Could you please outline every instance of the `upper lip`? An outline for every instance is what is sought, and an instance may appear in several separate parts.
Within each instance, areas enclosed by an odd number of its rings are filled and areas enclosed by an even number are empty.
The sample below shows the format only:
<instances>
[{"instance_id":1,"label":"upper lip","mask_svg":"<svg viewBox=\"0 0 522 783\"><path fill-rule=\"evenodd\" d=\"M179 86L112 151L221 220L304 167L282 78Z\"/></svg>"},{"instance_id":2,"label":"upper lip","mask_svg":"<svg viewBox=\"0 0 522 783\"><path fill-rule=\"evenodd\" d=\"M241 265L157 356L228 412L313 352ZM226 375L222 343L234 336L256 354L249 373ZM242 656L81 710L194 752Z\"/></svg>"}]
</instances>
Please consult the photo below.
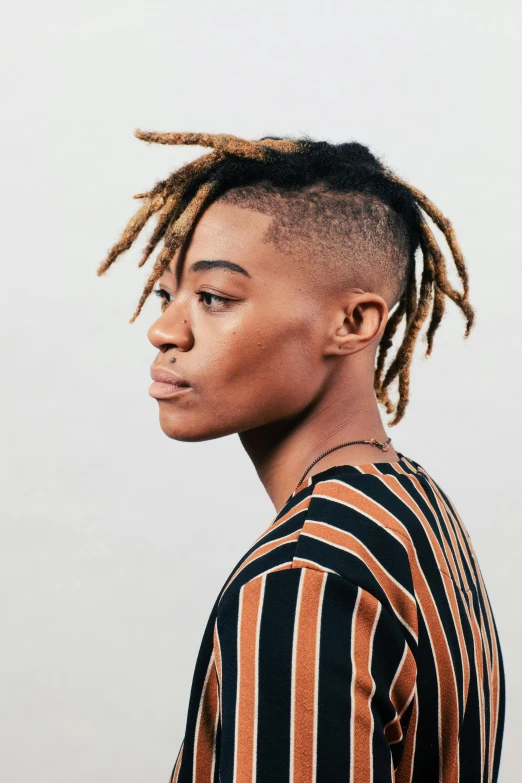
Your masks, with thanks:
<instances>
[{"instance_id":1,"label":"upper lip","mask_svg":"<svg viewBox=\"0 0 522 783\"><path fill-rule=\"evenodd\" d=\"M189 386L190 384L185 379L174 373L161 367L152 365L151 368L151 378L155 381L176 385Z\"/></svg>"}]
</instances>

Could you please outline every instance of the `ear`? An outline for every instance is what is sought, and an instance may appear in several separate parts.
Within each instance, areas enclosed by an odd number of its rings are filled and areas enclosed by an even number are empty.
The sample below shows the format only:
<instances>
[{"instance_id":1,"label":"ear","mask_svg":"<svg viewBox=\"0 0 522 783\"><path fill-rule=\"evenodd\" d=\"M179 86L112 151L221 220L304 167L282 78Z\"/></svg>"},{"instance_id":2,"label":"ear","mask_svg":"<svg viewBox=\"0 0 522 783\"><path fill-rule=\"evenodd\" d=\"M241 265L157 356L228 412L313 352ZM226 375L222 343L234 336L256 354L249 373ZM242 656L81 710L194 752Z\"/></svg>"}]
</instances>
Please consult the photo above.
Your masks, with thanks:
<instances>
[{"instance_id":1,"label":"ear","mask_svg":"<svg viewBox=\"0 0 522 783\"><path fill-rule=\"evenodd\" d=\"M353 354L380 340L388 319L388 308L385 300L377 294L371 292L349 293L334 313L324 352L326 356Z\"/></svg>"}]
</instances>

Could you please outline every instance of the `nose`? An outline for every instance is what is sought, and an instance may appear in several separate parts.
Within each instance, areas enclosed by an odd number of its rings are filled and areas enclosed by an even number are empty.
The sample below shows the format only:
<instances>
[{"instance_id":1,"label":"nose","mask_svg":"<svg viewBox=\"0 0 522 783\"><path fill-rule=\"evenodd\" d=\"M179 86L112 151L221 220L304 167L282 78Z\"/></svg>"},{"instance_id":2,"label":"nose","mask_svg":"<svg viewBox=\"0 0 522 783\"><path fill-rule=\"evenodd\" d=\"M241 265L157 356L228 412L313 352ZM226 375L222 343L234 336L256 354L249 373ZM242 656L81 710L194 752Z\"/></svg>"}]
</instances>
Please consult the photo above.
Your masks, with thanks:
<instances>
[{"instance_id":1,"label":"nose","mask_svg":"<svg viewBox=\"0 0 522 783\"><path fill-rule=\"evenodd\" d=\"M147 336L152 345L159 350L165 352L170 348L176 348L184 352L190 350L193 344L193 337L188 310L188 308L175 296L165 310L155 322L148 329Z\"/></svg>"}]
</instances>

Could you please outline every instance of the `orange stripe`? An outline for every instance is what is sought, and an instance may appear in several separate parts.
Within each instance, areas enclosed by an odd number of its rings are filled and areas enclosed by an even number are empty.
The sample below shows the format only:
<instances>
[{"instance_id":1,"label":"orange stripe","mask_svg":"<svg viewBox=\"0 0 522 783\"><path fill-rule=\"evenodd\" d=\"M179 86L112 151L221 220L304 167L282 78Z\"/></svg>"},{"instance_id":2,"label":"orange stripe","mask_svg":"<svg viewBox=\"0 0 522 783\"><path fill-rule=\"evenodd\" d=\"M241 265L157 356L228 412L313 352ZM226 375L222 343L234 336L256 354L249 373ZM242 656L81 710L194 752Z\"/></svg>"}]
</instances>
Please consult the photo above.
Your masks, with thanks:
<instances>
[{"instance_id":1,"label":"orange stripe","mask_svg":"<svg viewBox=\"0 0 522 783\"><path fill-rule=\"evenodd\" d=\"M430 509L434 520L439 530L442 546L436 538L431 527L427 519L416 502L413 502L412 509L423 523L423 525L427 532L431 532L430 538L432 545L436 544L437 550L439 569L446 570L445 564L448 563L454 579L460 587L460 577L455 558L455 537L450 525L446 509L437 502L437 507L441 513L445 524L444 526L452 539L453 547L449 544L446 537L443 533L439 517L426 491L424 484L416 477L411 477L414 485L421 496L423 497L426 504ZM409 497L402 485L400 485L400 494ZM442 557L442 549L443 547L446 558ZM440 567L444 562L444 568Z\"/></svg>"},{"instance_id":2,"label":"orange stripe","mask_svg":"<svg viewBox=\"0 0 522 783\"><path fill-rule=\"evenodd\" d=\"M478 578L480 593L483 600L486 612L486 618L481 615L481 636L486 656L487 673L489 688L489 714L490 718L489 735L487 739L489 750L489 766L487 780L493 779L493 758L495 746L496 734L498 720L499 674L498 649L491 608L481 572L472 543L469 541L470 549L474 559ZM490 654L489 645L484 625L485 627L486 620L491 640L492 649Z\"/></svg>"},{"instance_id":3,"label":"orange stripe","mask_svg":"<svg viewBox=\"0 0 522 783\"><path fill-rule=\"evenodd\" d=\"M477 683L479 706L478 714L480 734L481 758L481 763L483 766L485 759L485 717L484 694L484 671L482 654L484 642L481 631L481 620L477 619L472 598L473 592L470 588L464 595L464 604L470 627L473 639L473 650L474 664L473 668L475 672ZM467 554L465 549L463 549L468 565L472 573L472 565ZM480 588L474 580L475 589L480 593Z\"/></svg>"},{"instance_id":4,"label":"orange stripe","mask_svg":"<svg viewBox=\"0 0 522 783\"><path fill-rule=\"evenodd\" d=\"M466 607L473 637L474 653L479 705L480 742L481 750L481 766L483 767L485 762L486 732L486 724L484 697L484 679L485 675L482 652L485 652L487 673L489 674L490 668L489 650L487 648L487 641L482 633L483 623L482 613L479 605L479 617L477 618L472 597L473 592L470 588L467 593L470 605ZM456 509L452 506L450 507L459 523L455 525L457 535L462 544L462 550L473 581L474 589L484 598L480 577L480 571L473 545L464 525ZM475 580L474 567L479 575L479 583ZM469 554L465 544L466 542L469 548Z\"/></svg>"},{"instance_id":5,"label":"orange stripe","mask_svg":"<svg viewBox=\"0 0 522 783\"><path fill-rule=\"evenodd\" d=\"M372 572L386 594L395 612L407 625L416 639L418 634L417 617L417 607L414 597L401 585L393 580L391 576L358 538L350 533L320 522L306 521L302 531L306 535L310 535L346 550L360 558Z\"/></svg>"},{"instance_id":6,"label":"orange stripe","mask_svg":"<svg viewBox=\"0 0 522 783\"><path fill-rule=\"evenodd\" d=\"M395 708L396 714L395 718L384 727L385 736L391 745L402 740L403 734L402 728L400 720L404 712L408 706L412 697L415 687L417 672L417 667L415 659L411 650L405 641L405 648L403 657L401 661L394 681L390 689L390 700Z\"/></svg>"},{"instance_id":7,"label":"orange stripe","mask_svg":"<svg viewBox=\"0 0 522 783\"><path fill-rule=\"evenodd\" d=\"M213 644L213 648L216 665L216 673L218 681L218 693L219 703L220 719L222 722L222 698L219 698L219 695L222 691L222 662L221 649L217 626L217 622L214 623Z\"/></svg>"},{"instance_id":8,"label":"orange stripe","mask_svg":"<svg viewBox=\"0 0 522 783\"><path fill-rule=\"evenodd\" d=\"M443 582L458 638L464 679L459 684L467 698L470 676L476 676L480 698L479 710L482 762L489 745L489 770L485 771L483 783L491 783L496 735L498 728L500 692L499 650L490 607L477 559L467 532L456 510L443 497L428 475L415 469L419 476L407 474L427 505L426 515L395 475L379 473L370 466L365 472L377 475L388 488L411 509L428 537L439 569L444 577ZM454 783L458 781L458 745L456 741L459 725L456 674L445 629L450 617L444 613L442 622L427 579L406 527L394 515L359 490L336 481L317 484L317 494L331 500L341 502L360 511L378 526L386 528L404 545L410 559L415 595L429 631L437 672L438 702L431 706L438 709L441 779ZM251 783L255 780L256 688L256 655L248 656L254 670L249 673L240 655L239 661L236 747L238 783ZM198 780L213 768L208 741L216 742L208 718L212 713L212 686L219 704L219 684L221 680L221 654L216 627L214 633L214 687L210 675L203 689L193 764L197 764ZM297 783L312 783L315 763L316 720L314 700L312 713L298 709L291 730L303 737L302 750L292 744ZM304 703L310 703L311 691L317 696L317 678L315 669L312 683L298 672L308 659L317 661L317 646L313 658L311 632L302 630L304 623L301 613L310 614L303 608L296 616L294 677L296 690L301 693ZM384 728L389 743L401 741L400 717L413 693L407 687L415 661L408 647L390 690L390 698L397 712L397 717ZM287 542L296 541L300 532L311 532L310 524L316 526L314 536L336 545L317 530L327 528L319 522L305 522L303 530L263 544L263 537L310 504L309 496L276 523L271 525L257 540L261 543L228 581L225 590L245 566ZM402 591L393 578L358 539L333 527L334 535L340 534L353 538L345 548L366 563L386 592L393 607L401 608ZM415 696L403 757L394 777L396 783L411 783L416 740L418 702ZM305 581L313 570L316 580L326 580L328 570L322 564L295 558L268 571L305 566L300 589L304 600ZM464 607L472 634L473 648L467 648L460 616L455 581L466 586ZM477 590L485 605L476 613L464 568L466 564L470 570L473 591ZM253 610L252 601L242 594L244 612L240 619L238 646L241 653L241 627ZM356 762L354 781L364 783L371 781L371 767L358 779L359 767ZM250 753L249 772L241 777L240 758ZM180 772L183 750L182 744L171 782L176 783ZM357 644L354 656L358 671L364 657ZM371 684L371 648L367 661L367 689ZM428 498L423 475L428 480L437 500ZM253 643L256 654L258 642L255 634L250 630L245 635ZM353 726L354 742L364 740L358 734L359 720ZM485 703L485 679L490 685L489 704ZM250 752L242 737L242 730L250 735ZM258 602L257 623L262 604L262 586ZM486 737L486 711L490 711L489 731ZM304 729L299 724L301 713L305 714ZM491 646L487 642L486 629L490 632ZM371 740L370 729L366 726L367 739ZM439 543L436 525L442 536ZM320 617L320 603L315 609ZM219 706L214 712L215 719L220 710ZM405 594L416 603L406 589ZM243 650L248 642L243 638ZM307 642L303 651L300 643ZM249 709L251 722L248 727Z\"/></svg>"},{"instance_id":9,"label":"orange stripe","mask_svg":"<svg viewBox=\"0 0 522 783\"><path fill-rule=\"evenodd\" d=\"M493 776L493 764L496 740L496 735L498 723L499 695L499 679L500 675L499 666L499 653L491 608L484 583L481 570L477 562L477 569L483 598L486 609L487 620L492 646L492 654L490 659L488 655L488 677L490 692L490 703L489 701L490 715L489 750L489 761L488 780L492 780ZM485 645L488 646L487 639L484 638Z\"/></svg>"},{"instance_id":10,"label":"orange stripe","mask_svg":"<svg viewBox=\"0 0 522 783\"><path fill-rule=\"evenodd\" d=\"M456 509L451 505L447 504L434 482L428 479L431 487L448 513L448 519L455 534L457 540L460 545L455 547L455 552L459 565L462 580L466 590L470 589L477 588L475 577L473 571L473 567L468 550L468 545L473 556L473 548L465 527ZM472 586L468 583L462 557L465 559L470 575L472 582Z\"/></svg>"},{"instance_id":11,"label":"orange stripe","mask_svg":"<svg viewBox=\"0 0 522 783\"><path fill-rule=\"evenodd\" d=\"M413 765L415 754L418 719L418 701L416 692L414 696L414 701L411 715L406 734L403 754L400 762L397 768L394 783L411 783L413 774Z\"/></svg>"},{"instance_id":12,"label":"orange stripe","mask_svg":"<svg viewBox=\"0 0 522 783\"><path fill-rule=\"evenodd\" d=\"M411 565L415 559L418 564L417 555L406 527L384 508L367 496L346 485L333 482L325 482L321 485L321 494L355 508L384 527L395 532L408 541L406 547ZM395 476L388 475L380 477L392 492L411 509L422 525L428 537L437 563L440 571L447 576L445 568L445 561L440 546L431 526L419 506ZM468 690L470 675L470 667L464 635L453 584L451 584L450 590L446 589L454 624L458 635L464 682L464 701ZM413 475L412 480L419 489L419 480ZM422 570L418 565L418 571L422 573L425 580ZM304 531L309 523L305 522ZM394 605L389 594L390 602ZM434 491L440 495L433 486ZM443 653L444 658L448 657Z\"/></svg>"},{"instance_id":13,"label":"orange stripe","mask_svg":"<svg viewBox=\"0 0 522 783\"><path fill-rule=\"evenodd\" d=\"M479 701L479 711L481 754L482 766L485 761L485 727L484 680L485 675L482 654L483 650L486 658L487 676L491 675L493 665L491 659L489 647L484 631L484 623L481 609L477 619L472 599L472 592L467 581L461 556L461 551L470 573L474 589L481 595L486 606L486 611L489 621L490 615L490 609L485 590L479 565L473 545L466 528L458 512L451 502L445 500L435 483L430 476L426 475L428 481L444 510L444 514L454 545L455 554L459 563L461 577L466 588L470 606L465 605L473 637L474 655ZM468 667L464 673L466 695L469 685L470 671ZM490 725L489 748L492 746L492 729ZM475 567L478 577L478 584L474 574ZM456 622L457 629L461 624ZM490 766L490 776L493 770Z\"/></svg>"},{"instance_id":14,"label":"orange stripe","mask_svg":"<svg viewBox=\"0 0 522 783\"><path fill-rule=\"evenodd\" d=\"M315 778L315 756L317 721L318 657L318 642L320 630L320 618L326 574L311 570L303 569L300 578L299 593L294 635L294 649L292 715L291 720L292 744L291 777L292 783L311 783Z\"/></svg>"},{"instance_id":15,"label":"orange stripe","mask_svg":"<svg viewBox=\"0 0 522 783\"><path fill-rule=\"evenodd\" d=\"M238 635L239 648L238 653L238 685L236 725L235 770L234 783L251 783L255 778L254 753L254 733L256 725L256 700L257 682L256 672L257 668L258 642L257 636L258 616L262 605L261 600L262 580L256 579L245 584L241 589L239 624Z\"/></svg>"},{"instance_id":16,"label":"orange stripe","mask_svg":"<svg viewBox=\"0 0 522 783\"><path fill-rule=\"evenodd\" d=\"M498 649L496 645L496 637L493 636L496 649L496 653L493 668L492 676L490 684L490 713L491 717L489 749L490 747L490 760L489 779L493 781L493 766L496 741L496 735L498 723L499 699L499 666ZM495 634L493 628L491 633Z\"/></svg>"},{"instance_id":17,"label":"orange stripe","mask_svg":"<svg viewBox=\"0 0 522 783\"><path fill-rule=\"evenodd\" d=\"M465 705L469 687L470 673L470 667L466 644L459 610L455 592L455 587L445 569L446 561L442 554L440 545L429 522L418 505L399 482L395 486L390 488L405 504L409 506L422 525L429 539L433 553L440 571L450 579L449 591L446 586L445 590L451 609L452 619L458 636L461 660L463 671L463 704ZM420 482L415 476L411 479L430 507L440 529L438 518ZM458 576L455 562L452 556L451 561L453 565L455 581L459 584L460 580ZM447 522L448 516L444 509L444 517ZM441 532L441 536L444 542L446 537Z\"/></svg>"},{"instance_id":18,"label":"orange stripe","mask_svg":"<svg viewBox=\"0 0 522 783\"><path fill-rule=\"evenodd\" d=\"M217 725L218 715L217 680L213 657L212 655L201 698L194 743L194 758L193 779L200 783L212 783L214 762L215 742L215 734Z\"/></svg>"},{"instance_id":19,"label":"orange stripe","mask_svg":"<svg viewBox=\"0 0 522 783\"><path fill-rule=\"evenodd\" d=\"M483 652L482 639L478 621L475 614L471 592L467 594L470 604L470 624L473 638L475 665L479 705L480 731L481 757L481 763L483 766L485 759L485 719L484 696L484 672L482 650Z\"/></svg>"},{"instance_id":20,"label":"orange stripe","mask_svg":"<svg viewBox=\"0 0 522 783\"><path fill-rule=\"evenodd\" d=\"M336 501L353 508L377 522L383 527L394 530L407 538L412 546L410 536L404 525L398 521L396 517L362 491L338 481L328 480L316 485L313 497L324 497L330 500ZM398 484L398 480L392 476L391 480ZM384 480L383 476L379 477Z\"/></svg>"},{"instance_id":21,"label":"orange stripe","mask_svg":"<svg viewBox=\"0 0 522 783\"><path fill-rule=\"evenodd\" d=\"M326 481L319 484L320 490L313 494L339 502L356 510L384 528L395 531L403 538L409 555L413 554L413 543L406 526L385 508L359 490L339 482ZM446 562L442 554L442 550L430 524L420 508L413 498L400 483L396 476L379 474L380 480L388 487L389 491L396 495L413 513L418 519L429 538L439 570L446 572ZM418 480L413 476L412 481L418 484Z\"/></svg>"},{"instance_id":22,"label":"orange stripe","mask_svg":"<svg viewBox=\"0 0 522 783\"><path fill-rule=\"evenodd\" d=\"M352 711L350 731L351 735L351 772L350 783L373 783L373 764L372 741L374 729L371 701L376 686L371 673L371 660L375 628L381 611L381 605L375 597L358 587L358 593L352 621Z\"/></svg>"},{"instance_id":23,"label":"orange stripe","mask_svg":"<svg viewBox=\"0 0 522 783\"><path fill-rule=\"evenodd\" d=\"M298 503L282 516L276 523L275 519L267 528L254 542L254 544L261 540L263 537L288 521L299 513L308 509L311 498L311 494Z\"/></svg>"},{"instance_id":24,"label":"orange stripe","mask_svg":"<svg viewBox=\"0 0 522 783\"><path fill-rule=\"evenodd\" d=\"M414 584L419 606L422 612L430 637L437 673L438 706L439 756L441 779L446 783L459 783L455 776L454 760L458 752L458 741L459 721L456 676L446 635L436 604L423 571L416 556L411 565Z\"/></svg>"},{"instance_id":25,"label":"orange stripe","mask_svg":"<svg viewBox=\"0 0 522 783\"><path fill-rule=\"evenodd\" d=\"M449 546L441 528L437 514L430 501L421 482L416 477L412 477L412 481L431 509L439 529L450 564L454 579L457 585L462 584L467 587L458 545L448 512L448 509L436 487L429 481L430 486L439 501L437 505L443 516L446 529L451 537L452 547ZM451 607L453 621L458 635L461 659L463 668L463 702L465 706L469 686L470 672L469 660L461 621L455 594L455 589L452 584L448 597ZM396 493L404 502L411 500L411 508L422 524L429 538L440 572L445 573L444 563L439 542L436 538L430 525L417 503L413 501L400 484ZM455 556L459 560L459 566L455 561Z\"/></svg>"},{"instance_id":26,"label":"orange stripe","mask_svg":"<svg viewBox=\"0 0 522 783\"><path fill-rule=\"evenodd\" d=\"M484 684L484 676L482 654L483 641L480 630L480 623L476 616L472 598L472 589L467 589L466 596L470 603L464 602L473 638L473 645L479 702L479 714L482 764L485 759L485 718L483 698ZM480 587L476 582L473 573L473 564L479 571L472 544L460 517L457 511L451 504L447 505L436 485L431 479L427 477L431 487L449 513L453 514L459 524L455 523L454 529L460 545L473 582L473 587L480 593ZM456 552L462 572L463 584L468 585L458 546ZM466 694L469 687L470 667L465 669L466 687ZM472 563L466 547L466 541L469 547L474 562ZM454 620L457 627L461 624Z\"/></svg>"},{"instance_id":27,"label":"orange stripe","mask_svg":"<svg viewBox=\"0 0 522 783\"><path fill-rule=\"evenodd\" d=\"M372 463L365 463L365 464L353 466L358 469L360 473L374 475L378 477L392 475L383 473ZM402 466L391 463L394 472L404 475L410 475ZM411 466L414 470L413 466Z\"/></svg>"},{"instance_id":28,"label":"orange stripe","mask_svg":"<svg viewBox=\"0 0 522 783\"><path fill-rule=\"evenodd\" d=\"M290 542L297 541L299 535L302 530L297 530L297 531L260 546L246 558L234 572L222 590L221 598L231 583L244 568L254 561L282 545Z\"/></svg>"},{"instance_id":29,"label":"orange stripe","mask_svg":"<svg viewBox=\"0 0 522 783\"><path fill-rule=\"evenodd\" d=\"M359 512L368 518L367 521L372 522L398 536L400 541L405 548L410 562L414 559L416 550L407 528L392 514L382 506L360 491L350 486L336 482L328 481L316 486L321 486L321 491L317 495L343 504ZM405 492L403 497L399 492L395 492L395 486L400 487L397 478L393 476L388 476L393 485L388 485L388 489L409 505L410 498ZM303 528L304 531L309 521L305 521ZM379 474L380 479L384 481L384 476Z\"/></svg>"}]
</instances>

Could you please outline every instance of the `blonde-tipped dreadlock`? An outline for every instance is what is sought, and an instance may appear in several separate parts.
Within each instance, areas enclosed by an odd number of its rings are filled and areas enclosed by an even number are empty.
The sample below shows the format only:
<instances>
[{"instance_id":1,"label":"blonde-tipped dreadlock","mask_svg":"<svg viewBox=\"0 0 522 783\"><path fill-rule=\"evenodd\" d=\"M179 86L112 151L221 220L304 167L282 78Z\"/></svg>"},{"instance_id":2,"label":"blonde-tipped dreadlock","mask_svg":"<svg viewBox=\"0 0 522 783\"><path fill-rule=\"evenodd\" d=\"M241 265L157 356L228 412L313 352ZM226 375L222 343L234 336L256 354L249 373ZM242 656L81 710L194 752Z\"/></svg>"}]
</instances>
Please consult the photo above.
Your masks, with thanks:
<instances>
[{"instance_id":1,"label":"blonde-tipped dreadlock","mask_svg":"<svg viewBox=\"0 0 522 783\"><path fill-rule=\"evenodd\" d=\"M130 323L137 318L156 281L160 278L176 251L182 244L205 207L225 191L261 181L269 181L283 191L299 189L320 181L333 191L367 193L384 202L401 217L409 239L410 261L398 305L388 320L380 342L374 377L374 387L377 398L386 408L387 414L396 411L395 419L388 424L393 427L402 419L409 399L409 373L416 339L433 303L430 323L425 337L427 344L426 356L431 354L434 335L444 314L446 295L460 308L466 319L465 337L469 336L475 314L468 300L469 284L466 266L451 223L423 193L397 177L364 146L354 142L336 145L304 138L300 139L265 137L259 140L248 140L225 134L183 133L159 133L136 130L135 135L144 141L170 145L199 145L214 150L185 165L157 184L148 192L136 194L134 198L146 200L124 229L122 235L96 273L102 276L115 260L132 245L152 215L158 213L156 226L139 263L144 265L162 238L164 242ZM423 213L429 217L445 237L463 287L462 294L452 288L447 278L445 258ZM393 338L404 315L405 329L403 340L383 379L384 363ZM422 250L423 266L418 299L414 258L417 247ZM389 399L387 388L398 375L399 395L397 407Z\"/></svg>"}]
</instances>

